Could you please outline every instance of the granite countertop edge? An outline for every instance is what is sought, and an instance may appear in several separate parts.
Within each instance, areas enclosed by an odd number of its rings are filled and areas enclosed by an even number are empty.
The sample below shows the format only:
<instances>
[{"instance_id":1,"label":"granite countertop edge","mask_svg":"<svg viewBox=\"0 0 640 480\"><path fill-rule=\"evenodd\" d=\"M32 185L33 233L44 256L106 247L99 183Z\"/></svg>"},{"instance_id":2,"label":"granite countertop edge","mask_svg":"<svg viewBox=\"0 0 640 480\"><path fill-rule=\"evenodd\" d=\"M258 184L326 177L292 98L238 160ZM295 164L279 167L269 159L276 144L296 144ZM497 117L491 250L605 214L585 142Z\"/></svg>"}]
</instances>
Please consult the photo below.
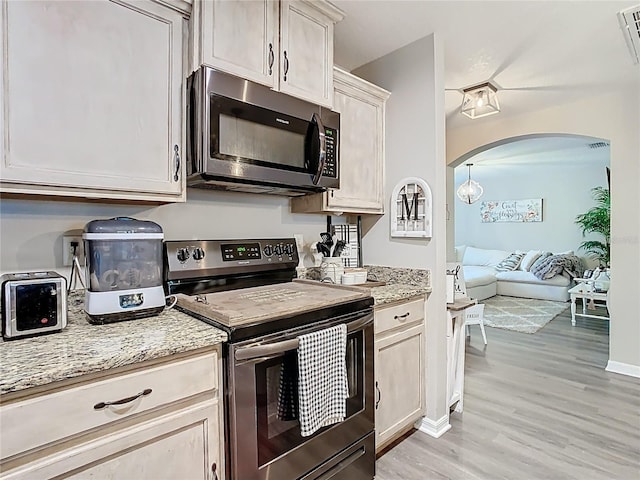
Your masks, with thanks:
<instances>
[{"instance_id":1,"label":"granite countertop edge","mask_svg":"<svg viewBox=\"0 0 640 480\"><path fill-rule=\"evenodd\" d=\"M158 316L103 325L90 325L83 311L84 292L75 290L68 298L68 325L62 332L34 337L0 342L0 396L101 372L217 345L227 340L227 333L175 309L166 309ZM387 285L369 288L375 307L425 295L431 292L430 270L367 266L370 280L384 281Z\"/></svg>"},{"instance_id":2,"label":"granite countertop edge","mask_svg":"<svg viewBox=\"0 0 640 480\"><path fill-rule=\"evenodd\" d=\"M391 284L393 285L388 285L371 288L371 294L374 299L374 306L386 305L387 304L422 296L431 293L431 286L420 286L405 284Z\"/></svg>"},{"instance_id":3,"label":"granite countertop edge","mask_svg":"<svg viewBox=\"0 0 640 480\"><path fill-rule=\"evenodd\" d=\"M82 308L84 298L82 292L72 292L68 300L68 325L62 332L0 342L0 396L36 387L42 386L131 365L214 346L227 340L227 333L191 316L174 309L166 309L157 316L102 325L93 325L88 322Z\"/></svg>"}]
</instances>

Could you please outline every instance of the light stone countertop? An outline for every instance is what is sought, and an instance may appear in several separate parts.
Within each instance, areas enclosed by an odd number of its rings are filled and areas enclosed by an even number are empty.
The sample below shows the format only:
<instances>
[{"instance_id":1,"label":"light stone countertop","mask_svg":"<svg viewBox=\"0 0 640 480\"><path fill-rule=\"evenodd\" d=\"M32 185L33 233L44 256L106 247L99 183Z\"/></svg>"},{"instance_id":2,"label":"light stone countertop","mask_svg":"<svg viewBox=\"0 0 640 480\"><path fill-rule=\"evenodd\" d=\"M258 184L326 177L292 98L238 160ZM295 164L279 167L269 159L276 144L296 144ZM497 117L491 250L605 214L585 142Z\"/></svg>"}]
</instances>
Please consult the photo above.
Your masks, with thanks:
<instances>
[{"instance_id":1,"label":"light stone countertop","mask_svg":"<svg viewBox=\"0 0 640 480\"><path fill-rule=\"evenodd\" d=\"M387 283L384 286L370 287L371 295L374 298L375 306L383 305L416 297L431 293L431 277L430 270L379 266L365 266L368 273L367 277L368 281L378 281ZM320 276L319 267L310 267L299 271L298 272L299 277L314 280L320 280Z\"/></svg>"},{"instance_id":2,"label":"light stone countertop","mask_svg":"<svg viewBox=\"0 0 640 480\"><path fill-rule=\"evenodd\" d=\"M0 342L0 395L107 370L211 346L227 340L227 333L175 309L166 310L157 316L105 325L95 325L89 324L83 311L84 292L74 291L68 299L68 325L62 332L21 339ZM430 270L375 266L367 266L368 280L386 282L385 286L369 288L376 306L392 303L424 295L431 292ZM301 277L318 280L319 269L309 267Z\"/></svg>"},{"instance_id":3,"label":"light stone countertop","mask_svg":"<svg viewBox=\"0 0 640 480\"><path fill-rule=\"evenodd\" d=\"M107 370L215 345L227 339L227 333L175 309L165 310L158 316L103 325L89 324L83 311L84 301L84 292L74 290L68 298L68 326L61 332L29 338L9 340L0 342L0 395Z\"/></svg>"}]
</instances>

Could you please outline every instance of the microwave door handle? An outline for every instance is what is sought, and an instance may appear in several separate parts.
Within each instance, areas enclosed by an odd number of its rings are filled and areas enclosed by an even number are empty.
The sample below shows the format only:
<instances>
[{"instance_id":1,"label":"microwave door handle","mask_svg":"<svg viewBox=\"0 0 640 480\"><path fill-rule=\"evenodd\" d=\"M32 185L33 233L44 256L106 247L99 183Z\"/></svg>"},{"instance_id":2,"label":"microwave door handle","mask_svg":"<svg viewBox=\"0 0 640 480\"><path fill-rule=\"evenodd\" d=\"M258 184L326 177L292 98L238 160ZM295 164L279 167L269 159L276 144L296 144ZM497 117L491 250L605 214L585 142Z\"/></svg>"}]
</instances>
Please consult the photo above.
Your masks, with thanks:
<instances>
[{"instance_id":1,"label":"microwave door handle","mask_svg":"<svg viewBox=\"0 0 640 480\"><path fill-rule=\"evenodd\" d=\"M279 355L287 351L297 349L300 341L296 338L289 339L264 345L252 345L238 348L235 352L235 359L238 361L248 361L260 358L266 358ZM362 317L347 324L347 332L349 333L363 328L372 323L374 317L372 312Z\"/></svg>"},{"instance_id":2,"label":"microwave door handle","mask_svg":"<svg viewBox=\"0 0 640 480\"><path fill-rule=\"evenodd\" d=\"M318 126L319 149L318 162L318 167L316 172L312 180L313 184L317 185L322 175L324 168L326 160L326 141L325 130L320 117L317 113L314 113L312 119Z\"/></svg>"}]
</instances>

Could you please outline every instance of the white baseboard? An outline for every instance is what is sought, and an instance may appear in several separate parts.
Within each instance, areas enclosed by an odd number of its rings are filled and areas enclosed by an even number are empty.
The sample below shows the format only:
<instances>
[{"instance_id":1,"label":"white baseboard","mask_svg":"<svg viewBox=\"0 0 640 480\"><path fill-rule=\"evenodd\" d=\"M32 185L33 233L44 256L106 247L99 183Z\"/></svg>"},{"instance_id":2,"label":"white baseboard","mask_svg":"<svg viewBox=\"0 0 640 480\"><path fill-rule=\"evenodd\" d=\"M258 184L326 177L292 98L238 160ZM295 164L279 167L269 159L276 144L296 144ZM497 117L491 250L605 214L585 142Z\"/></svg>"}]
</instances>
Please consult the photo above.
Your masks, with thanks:
<instances>
[{"instance_id":1,"label":"white baseboard","mask_svg":"<svg viewBox=\"0 0 640 480\"><path fill-rule=\"evenodd\" d=\"M624 375L640 378L640 366L623 363L609 360L605 369L607 371Z\"/></svg>"},{"instance_id":2,"label":"white baseboard","mask_svg":"<svg viewBox=\"0 0 640 480\"><path fill-rule=\"evenodd\" d=\"M441 418L435 422L427 418L423 418L419 428L420 431L429 435L435 438L439 438L441 436L451 428L449 421L449 417L450 416L446 415Z\"/></svg>"}]
</instances>

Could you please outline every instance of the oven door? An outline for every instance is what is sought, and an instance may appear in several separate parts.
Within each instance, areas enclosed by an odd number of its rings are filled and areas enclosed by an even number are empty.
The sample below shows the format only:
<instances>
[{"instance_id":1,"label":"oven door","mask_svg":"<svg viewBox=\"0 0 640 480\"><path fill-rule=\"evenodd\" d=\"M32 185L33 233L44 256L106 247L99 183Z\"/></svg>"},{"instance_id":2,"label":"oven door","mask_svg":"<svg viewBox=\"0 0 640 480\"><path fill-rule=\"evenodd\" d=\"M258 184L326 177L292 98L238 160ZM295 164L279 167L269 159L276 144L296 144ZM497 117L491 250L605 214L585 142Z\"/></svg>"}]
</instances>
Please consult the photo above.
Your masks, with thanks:
<instances>
[{"instance_id":1,"label":"oven door","mask_svg":"<svg viewBox=\"0 0 640 480\"><path fill-rule=\"evenodd\" d=\"M369 311L317 325L230 346L228 366L230 395L228 418L230 441L231 478L246 480L276 480L310 478L362 480L374 478L375 450L372 432L374 427L373 388L373 313ZM346 356L349 396L347 403L347 415L344 421L321 429L309 437L301 437L299 422L288 408L287 399L281 392L291 387L291 371L297 372L297 336L337 324L347 323L347 352Z\"/></svg>"}]
</instances>

